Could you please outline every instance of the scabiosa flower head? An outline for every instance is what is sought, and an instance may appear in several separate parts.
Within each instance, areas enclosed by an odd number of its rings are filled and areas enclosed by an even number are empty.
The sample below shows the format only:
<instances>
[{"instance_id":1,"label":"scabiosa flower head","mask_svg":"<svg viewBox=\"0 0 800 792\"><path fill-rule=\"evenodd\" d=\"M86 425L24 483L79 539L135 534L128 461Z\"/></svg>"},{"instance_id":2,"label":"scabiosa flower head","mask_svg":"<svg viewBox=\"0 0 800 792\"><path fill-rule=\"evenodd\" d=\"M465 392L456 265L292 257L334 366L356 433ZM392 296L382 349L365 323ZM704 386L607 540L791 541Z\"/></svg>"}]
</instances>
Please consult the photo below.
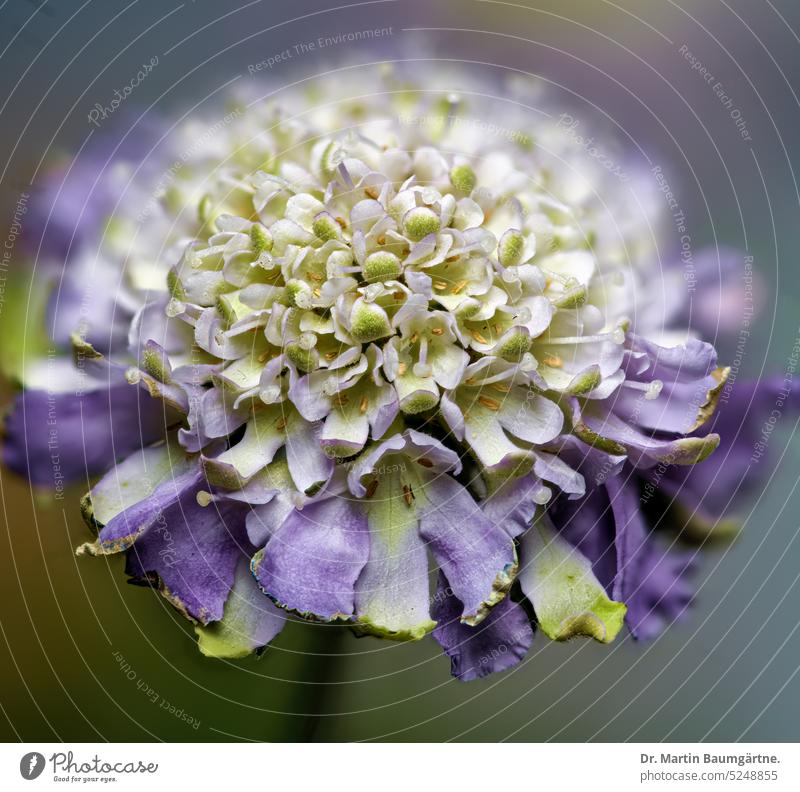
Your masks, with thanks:
<instances>
[{"instance_id":1,"label":"scabiosa flower head","mask_svg":"<svg viewBox=\"0 0 800 792\"><path fill-rule=\"evenodd\" d=\"M506 108L504 129L474 120L489 113L481 95L410 86L389 75L364 87L361 97L332 100L311 110L289 97L285 111L259 101L236 113L195 160L175 173L154 201L118 218L105 253L121 280L120 311L131 318L124 344L100 343L85 333L72 336L84 369L117 411L110 459L127 453L86 495L83 514L99 534L80 553L127 553L127 574L156 588L196 624L204 654L237 657L268 644L289 617L347 623L360 633L405 640L433 634L450 658L455 676L469 680L521 660L537 626L552 640L584 635L610 643L623 627L664 622L685 604L684 563L660 563L625 483L632 470L700 462L717 447L718 435L696 433L711 413L725 376L710 345L693 338L667 348L655 343L648 280L653 268L649 221L632 222L642 201L596 162L587 163L560 123ZM139 228L124 253L115 247L134 224Z\"/></svg>"}]
</instances>

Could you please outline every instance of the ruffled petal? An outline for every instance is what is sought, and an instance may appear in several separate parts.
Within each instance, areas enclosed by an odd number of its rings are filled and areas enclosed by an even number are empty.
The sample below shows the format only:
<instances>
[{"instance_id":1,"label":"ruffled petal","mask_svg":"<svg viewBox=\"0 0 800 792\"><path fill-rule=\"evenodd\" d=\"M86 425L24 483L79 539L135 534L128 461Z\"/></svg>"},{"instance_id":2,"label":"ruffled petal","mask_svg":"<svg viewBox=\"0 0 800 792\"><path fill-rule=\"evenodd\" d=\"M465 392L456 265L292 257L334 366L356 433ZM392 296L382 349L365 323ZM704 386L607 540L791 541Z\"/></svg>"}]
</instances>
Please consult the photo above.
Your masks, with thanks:
<instances>
[{"instance_id":1,"label":"ruffled petal","mask_svg":"<svg viewBox=\"0 0 800 792\"><path fill-rule=\"evenodd\" d=\"M156 515L148 530L142 532L128 552L126 570L135 580L157 585L161 593L185 615L204 624L221 619L238 563L248 559L252 550L245 533L245 506L232 501L214 503L205 507L199 505L197 498L200 484L185 490L180 499Z\"/></svg>"},{"instance_id":2,"label":"ruffled petal","mask_svg":"<svg viewBox=\"0 0 800 792\"><path fill-rule=\"evenodd\" d=\"M367 521L362 509L344 498L334 496L308 505L301 511L291 512L264 549L253 557L252 570L260 586L277 604L307 617L327 621L353 618L355 606L355 584L368 559L370 542Z\"/></svg>"},{"instance_id":3,"label":"ruffled petal","mask_svg":"<svg viewBox=\"0 0 800 792\"><path fill-rule=\"evenodd\" d=\"M577 635L586 635L604 643L611 643L622 628L626 607L623 603L612 601L593 572L590 561L556 532L545 515L541 515L522 539L520 549L522 566L519 577L521 588L533 605L539 626L548 637L555 640L565 640Z\"/></svg>"},{"instance_id":4,"label":"ruffled petal","mask_svg":"<svg viewBox=\"0 0 800 792\"><path fill-rule=\"evenodd\" d=\"M447 475L439 475L426 481L422 492L415 494L420 522L420 535L429 544L437 564L446 576L455 595L464 604L460 620L473 626L486 617L490 609L504 597L512 584L517 570L516 555L513 542L505 531L486 517L464 487Z\"/></svg>"},{"instance_id":5,"label":"ruffled petal","mask_svg":"<svg viewBox=\"0 0 800 792\"><path fill-rule=\"evenodd\" d=\"M497 604L479 625L472 627L466 625L459 619L464 605L456 598L444 577L440 572L437 590L433 600L433 614L438 624L432 633L451 661L451 674L462 681L470 681L484 677L492 673L504 671L519 663L525 656L533 641L533 630L527 615L521 606L507 597Z\"/></svg>"},{"instance_id":6,"label":"ruffled petal","mask_svg":"<svg viewBox=\"0 0 800 792\"><path fill-rule=\"evenodd\" d=\"M606 483L616 526L617 573L613 584L613 598L628 605L625 620L634 637L651 638L681 616L693 598L693 590L687 579L691 563L690 553L669 550L648 528L640 508L638 487L614 478Z\"/></svg>"},{"instance_id":7,"label":"ruffled petal","mask_svg":"<svg viewBox=\"0 0 800 792\"><path fill-rule=\"evenodd\" d=\"M248 558L241 558L238 563L232 588L225 603L223 615L220 621L195 627L200 651L208 657L231 659L242 658L267 645L279 634L287 620L287 615L273 604L263 593L250 573Z\"/></svg>"},{"instance_id":8,"label":"ruffled petal","mask_svg":"<svg viewBox=\"0 0 800 792\"><path fill-rule=\"evenodd\" d=\"M157 486L168 479L172 481L190 471L192 464L172 437L169 442L139 449L115 466L93 486L82 501L82 510L84 518L93 528L101 529L122 512L151 497Z\"/></svg>"}]
</instances>

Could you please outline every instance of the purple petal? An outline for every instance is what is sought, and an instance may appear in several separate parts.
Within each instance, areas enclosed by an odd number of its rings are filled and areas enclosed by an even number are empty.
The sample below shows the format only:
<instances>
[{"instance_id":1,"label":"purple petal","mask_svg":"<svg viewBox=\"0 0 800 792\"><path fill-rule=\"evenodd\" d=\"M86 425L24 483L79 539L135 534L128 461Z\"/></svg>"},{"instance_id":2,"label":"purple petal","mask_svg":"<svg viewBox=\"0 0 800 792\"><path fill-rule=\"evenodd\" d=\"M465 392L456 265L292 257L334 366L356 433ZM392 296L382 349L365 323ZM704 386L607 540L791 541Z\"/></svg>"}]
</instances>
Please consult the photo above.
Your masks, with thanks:
<instances>
[{"instance_id":1,"label":"purple petal","mask_svg":"<svg viewBox=\"0 0 800 792\"><path fill-rule=\"evenodd\" d=\"M282 629L287 620L286 614L275 606L261 591L250 573L249 560L243 556L238 562L233 584L224 607L224 613L221 621L195 627L199 639L198 644L201 652L207 656L221 658L241 658L269 644Z\"/></svg>"},{"instance_id":2,"label":"purple petal","mask_svg":"<svg viewBox=\"0 0 800 792\"><path fill-rule=\"evenodd\" d=\"M450 658L452 675L462 681L470 681L511 668L522 660L532 644L533 630L524 609L507 597L494 607L483 621L475 627L470 627L460 622L460 615L463 611L463 605L455 596L440 572L437 591L434 597L433 615L438 623L432 634Z\"/></svg>"},{"instance_id":3,"label":"purple petal","mask_svg":"<svg viewBox=\"0 0 800 792\"><path fill-rule=\"evenodd\" d=\"M717 355L712 345L695 339L688 339L685 344L669 348L663 347L641 336L628 334L633 351L644 352L649 358L650 364L646 372L646 379L659 379L665 382L690 382L707 376L717 367Z\"/></svg>"},{"instance_id":4,"label":"purple petal","mask_svg":"<svg viewBox=\"0 0 800 792\"><path fill-rule=\"evenodd\" d=\"M533 475L519 477L509 477L504 480L502 485L481 502L481 507L485 516L496 525L500 526L510 537L517 537L529 527L535 513L536 505L533 494L541 487L541 482Z\"/></svg>"},{"instance_id":5,"label":"purple petal","mask_svg":"<svg viewBox=\"0 0 800 792\"><path fill-rule=\"evenodd\" d=\"M366 517L358 506L341 497L332 497L308 505L301 511L291 512L264 549L254 556L252 567L253 573L264 591L281 606L309 617L329 621L341 618L350 618L354 613L354 586L369 557L369 536Z\"/></svg>"},{"instance_id":6,"label":"purple petal","mask_svg":"<svg viewBox=\"0 0 800 792\"><path fill-rule=\"evenodd\" d=\"M234 581L236 567L240 561L249 559L253 549L247 540L244 527L246 507L233 501L215 502L205 507L198 505L197 494L201 487L199 483L182 491L181 497L157 514L147 530L141 533L127 553L126 572L135 579L151 583L156 575L160 592L182 612L204 624L222 619L225 603Z\"/></svg>"},{"instance_id":7,"label":"purple petal","mask_svg":"<svg viewBox=\"0 0 800 792\"><path fill-rule=\"evenodd\" d=\"M693 591L685 577L691 563L689 554L667 550L648 528L640 509L638 486L614 478L605 483L610 497L616 528L617 573L613 585L613 599L624 602L627 606L626 622L634 637L652 638L683 613L692 599Z\"/></svg>"},{"instance_id":8,"label":"purple petal","mask_svg":"<svg viewBox=\"0 0 800 792\"><path fill-rule=\"evenodd\" d=\"M462 620L470 624L476 624L487 615L489 608L501 600L509 589L516 571L516 555L513 542L504 530L486 517L464 487L449 476L440 474L428 481L424 488L424 503L421 492L417 507L420 518L420 534L429 544L436 561L450 583L454 593L463 604Z\"/></svg>"},{"instance_id":9,"label":"purple petal","mask_svg":"<svg viewBox=\"0 0 800 792\"><path fill-rule=\"evenodd\" d=\"M5 422L4 463L14 471L29 478L33 485L52 486L59 493L64 484L89 477L105 471L118 459L126 457L138 448L156 441L176 419L171 409L150 398L140 388L125 383L82 393L52 393L42 390L27 390L17 395Z\"/></svg>"},{"instance_id":10,"label":"purple petal","mask_svg":"<svg viewBox=\"0 0 800 792\"><path fill-rule=\"evenodd\" d=\"M98 537L96 551L105 554L119 552L128 548L142 535L159 523L167 511L177 509L180 517L181 504L185 502L189 506L196 501L196 496L204 479L199 468L195 465L176 476L171 476L157 486L149 497L135 503L113 517L101 530Z\"/></svg>"}]
</instances>

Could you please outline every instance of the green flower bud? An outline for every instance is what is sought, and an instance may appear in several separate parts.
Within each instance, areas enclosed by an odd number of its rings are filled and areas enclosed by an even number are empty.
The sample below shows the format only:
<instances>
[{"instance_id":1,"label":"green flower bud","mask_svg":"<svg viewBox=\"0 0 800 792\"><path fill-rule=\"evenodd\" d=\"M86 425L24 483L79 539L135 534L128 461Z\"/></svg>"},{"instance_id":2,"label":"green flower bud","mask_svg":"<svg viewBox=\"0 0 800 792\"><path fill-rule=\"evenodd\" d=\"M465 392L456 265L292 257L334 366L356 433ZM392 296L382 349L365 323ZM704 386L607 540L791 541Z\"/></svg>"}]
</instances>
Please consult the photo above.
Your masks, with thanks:
<instances>
[{"instance_id":1,"label":"green flower bud","mask_svg":"<svg viewBox=\"0 0 800 792\"><path fill-rule=\"evenodd\" d=\"M311 305L312 291L310 286L304 281L296 279L290 279L287 283L285 289L286 298L290 306L301 308L309 308Z\"/></svg>"},{"instance_id":2,"label":"green flower bud","mask_svg":"<svg viewBox=\"0 0 800 792\"><path fill-rule=\"evenodd\" d=\"M400 274L402 270L402 266L398 257L394 254L390 252L379 251L371 254L366 258L362 271L364 278L367 282L373 282L391 280L396 279Z\"/></svg>"},{"instance_id":3,"label":"green flower bud","mask_svg":"<svg viewBox=\"0 0 800 792\"><path fill-rule=\"evenodd\" d=\"M426 207L417 207L408 211L403 218L403 223L405 234L413 241L418 241L430 234L440 231L440 220L434 211Z\"/></svg>"},{"instance_id":4,"label":"green flower bud","mask_svg":"<svg viewBox=\"0 0 800 792\"><path fill-rule=\"evenodd\" d=\"M333 216L326 212L322 212L313 219L312 230L316 237L324 242L340 238L340 228Z\"/></svg>"},{"instance_id":5,"label":"green flower bud","mask_svg":"<svg viewBox=\"0 0 800 792\"><path fill-rule=\"evenodd\" d=\"M291 342L284 347L285 354L295 365L300 371L305 372L312 371L317 367L319 360L319 356L317 352L313 347L307 348L297 342Z\"/></svg>"},{"instance_id":6,"label":"green flower bud","mask_svg":"<svg viewBox=\"0 0 800 792\"><path fill-rule=\"evenodd\" d=\"M256 256L260 255L264 252L268 252L272 249L273 241L271 233L261 223L253 223L250 230L251 247Z\"/></svg>"},{"instance_id":7,"label":"green flower bud","mask_svg":"<svg viewBox=\"0 0 800 792\"><path fill-rule=\"evenodd\" d=\"M519 362L522 358L530 349L532 342L530 335L525 328L517 327L504 335L500 341L496 350L496 354L508 361L513 362Z\"/></svg>"},{"instance_id":8,"label":"green flower bud","mask_svg":"<svg viewBox=\"0 0 800 792\"><path fill-rule=\"evenodd\" d=\"M355 312L350 331L354 339L362 343L367 343L392 334L392 329L386 314L379 306L361 303Z\"/></svg>"},{"instance_id":9,"label":"green flower bud","mask_svg":"<svg viewBox=\"0 0 800 792\"><path fill-rule=\"evenodd\" d=\"M498 258L502 267L509 267L518 265L521 261L524 252L525 244L525 240L521 232L515 229L508 229L501 237L498 247Z\"/></svg>"},{"instance_id":10,"label":"green flower bud","mask_svg":"<svg viewBox=\"0 0 800 792\"><path fill-rule=\"evenodd\" d=\"M471 194L477 183L477 178L472 168L466 164L461 164L452 168L450 172L450 180L456 190L467 195Z\"/></svg>"}]
</instances>

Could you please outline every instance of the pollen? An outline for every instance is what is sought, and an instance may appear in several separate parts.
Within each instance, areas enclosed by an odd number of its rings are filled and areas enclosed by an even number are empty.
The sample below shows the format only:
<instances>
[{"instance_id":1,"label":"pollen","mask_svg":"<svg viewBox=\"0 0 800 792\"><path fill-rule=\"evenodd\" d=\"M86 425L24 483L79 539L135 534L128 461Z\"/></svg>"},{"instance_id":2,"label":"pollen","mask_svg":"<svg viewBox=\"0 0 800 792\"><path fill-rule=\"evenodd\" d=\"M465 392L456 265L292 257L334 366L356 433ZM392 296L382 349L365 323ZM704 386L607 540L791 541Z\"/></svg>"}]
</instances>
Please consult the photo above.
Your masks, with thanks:
<instances>
[{"instance_id":1,"label":"pollen","mask_svg":"<svg viewBox=\"0 0 800 792\"><path fill-rule=\"evenodd\" d=\"M478 397L478 401L484 406L489 409L496 412L500 409L501 404L496 400L492 398L487 396L482 395Z\"/></svg>"},{"instance_id":2,"label":"pollen","mask_svg":"<svg viewBox=\"0 0 800 792\"><path fill-rule=\"evenodd\" d=\"M550 354L542 356L542 361L544 364L553 368L560 368L563 366L563 362L562 358L556 355L548 355Z\"/></svg>"}]
</instances>

